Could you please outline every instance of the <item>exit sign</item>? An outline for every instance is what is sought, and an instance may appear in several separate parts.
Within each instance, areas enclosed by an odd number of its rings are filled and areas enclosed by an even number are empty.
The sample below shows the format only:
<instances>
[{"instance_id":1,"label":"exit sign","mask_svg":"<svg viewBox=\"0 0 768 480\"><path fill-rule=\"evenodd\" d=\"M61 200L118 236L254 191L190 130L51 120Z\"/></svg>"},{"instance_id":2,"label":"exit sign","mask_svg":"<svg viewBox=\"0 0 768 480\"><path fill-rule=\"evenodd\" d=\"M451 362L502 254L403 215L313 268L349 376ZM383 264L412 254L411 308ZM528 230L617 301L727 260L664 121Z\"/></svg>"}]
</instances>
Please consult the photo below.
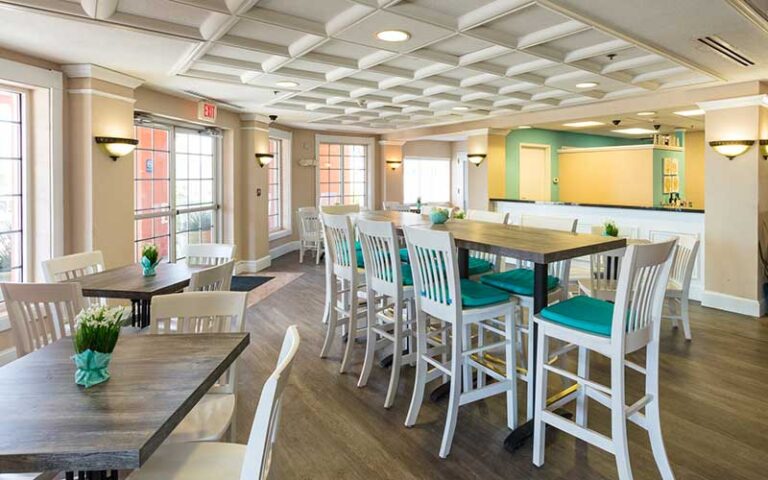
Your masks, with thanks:
<instances>
[{"instance_id":1,"label":"exit sign","mask_svg":"<svg viewBox=\"0 0 768 480\"><path fill-rule=\"evenodd\" d=\"M198 119L206 121L215 122L217 115L217 105L211 102L199 101L198 104Z\"/></svg>"}]
</instances>

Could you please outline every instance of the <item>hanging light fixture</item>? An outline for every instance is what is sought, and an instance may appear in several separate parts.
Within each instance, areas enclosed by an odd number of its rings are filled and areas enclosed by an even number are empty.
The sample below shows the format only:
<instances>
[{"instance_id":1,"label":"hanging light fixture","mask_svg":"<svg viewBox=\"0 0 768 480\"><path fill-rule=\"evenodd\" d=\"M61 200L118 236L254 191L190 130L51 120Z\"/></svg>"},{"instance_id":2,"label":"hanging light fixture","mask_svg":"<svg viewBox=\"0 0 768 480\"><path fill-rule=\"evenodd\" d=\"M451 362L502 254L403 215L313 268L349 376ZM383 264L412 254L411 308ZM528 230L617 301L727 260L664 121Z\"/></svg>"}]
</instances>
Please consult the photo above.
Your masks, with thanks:
<instances>
[{"instance_id":1,"label":"hanging light fixture","mask_svg":"<svg viewBox=\"0 0 768 480\"><path fill-rule=\"evenodd\" d=\"M260 167L262 167L262 168L270 163L274 159L274 155L271 153L255 153L255 156L258 162Z\"/></svg>"},{"instance_id":2,"label":"hanging light fixture","mask_svg":"<svg viewBox=\"0 0 768 480\"><path fill-rule=\"evenodd\" d=\"M726 157L730 160L745 153L755 142L752 140L725 140L723 141L712 141L708 143L716 152Z\"/></svg>"},{"instance_id":3,"label":"hanging light fixture","mask_svg":"<svg viewBox=\"0 0 768 480\"><path fill-rule=\"evenodd\" d=\"M760 152L764 159L764 160L768 160L768 139L763 139L765 140L760 140Z\"/></svg>"},{"instance_id":4,"label":"hanging light fixture","mask_svg":"<svg viewBox=\"0 0 768 480\"><path fill-rule=\"evenodd\" d=\"M121 157L132 153L139 141L136 139L113 137L95 137L95 142L101 146L110 158L114 161Z\"/></svg>"},{"instance_id":5,"label":"hanging light fixture","mask_svg":"<svg viewBox=\"0 0 768 480\"><path fill-rule=\"evenodd\" d=\"M467 160L471 163L477 166L479 166L479 164L483 162L487 155L484 153L473 153L467 155Z\"/></svg>"}]
</instances>

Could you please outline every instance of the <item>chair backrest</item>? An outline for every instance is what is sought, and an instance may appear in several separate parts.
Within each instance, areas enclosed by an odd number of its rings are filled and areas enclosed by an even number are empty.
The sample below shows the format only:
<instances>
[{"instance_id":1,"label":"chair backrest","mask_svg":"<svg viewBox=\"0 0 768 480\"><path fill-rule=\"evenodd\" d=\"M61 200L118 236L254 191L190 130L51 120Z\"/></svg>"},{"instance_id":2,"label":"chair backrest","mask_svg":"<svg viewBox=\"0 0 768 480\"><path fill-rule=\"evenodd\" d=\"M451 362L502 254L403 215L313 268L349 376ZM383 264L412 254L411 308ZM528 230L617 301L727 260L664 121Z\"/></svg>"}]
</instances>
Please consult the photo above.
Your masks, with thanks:
<instances>
[{"instance_id":1,"label":"chair backrest","mask_svg":"<svg viewBox=\"0 0 768 480\"><path fill-rule=\"evenodd\" d=\"M341 278L356 283L357 256L355 249L354 229L349 215L345 214L336 215L323 213L321 218L323 224L326 247L326 251L331 264L332 272Z\"/></svg>"},{"instance_id":2,"label":"chair backrest","mask_svg":"<svg viewBox=\"0 0 768 480\"><path fill-rule=\"evenodd\" d=\"M53 258L42 262L42 267L46 283L54 283L69 280L100 272L105 269L103 255L101 251L92 251Z\"/></svg>"},{"instance_id":3,"label":"chair backrest","mask_svg":"<svg viewBox=\"0 0 768 480\"><path fill-rule=\"evenodd\" d=\"M302 207L298 209L297 215L299 220L299 232L300 240L307 241L319 241L322 237L322 226L321 224L318 210L314 207Z\"/></svg>"},{"instance_id":4,"label":"chair backrest","mask_svg":"<svg viewBox=\"0 0 768 480\"><path fill-rule=\"evenodd\" d=\"M538 228L555 230L576 232L577 218L558 217L523 215L521 218L521 227L527 227Z\"/></svg>"},{"instance_id":5,"label":"chair backrest","mask_svg":"<svg viewBox=\"0 0 768 480\"><path fill-rule=\"evenodd\" d=\"M642 245L629 245L622 261L622 268L619 276L612 323L611 342L617 341L626 354L639 349L658 338L662 309L668 280L673 258L676 239L667 242Z\"/></svg>"},{"instance_id":6,"label":"chair backrest","mask_svg":"<svg viewBox=\"0 0 768 480\"><path fill-rule=\"evenodd\" d=\"M242 332L244 328L246 309L247 292L188 292L184 293L154 296L152 299L150 313L150 326L152 334L192 334ZM233 393L235 385L235 363L210 391L217 393Z\"/></svg>"},{"instance_id":7,"label":"chair backrest","mask_svg":"<svg viewBox=\"0 0 768 480\"><path fill-rule=\"evenodd\" d=\"M406 212L410 211L410 206L402 203L389 201L384 201L383 206L384 210L397 211L401 211Z\"/></svg>"},{"instance_id":8,"label":"chair backrest","mask_svg":"<svg viewBox=\"0 0 768 480\"><path fill-rule=\"evenodd\" d=\"M466 218L470 220L480 221L492 223L499 223L504 224L508 223L509 217L509 213L503 212L488 211L482 210L472 209L468 209L466 213Z\"/></svg>"},{"instance_id":9,"label":"chair backrest","mask_svg":"<svg viewBox=\"0 0 768 480\"><path fill-rule=\"evenodd\" d=\"M413 275L417 311L422 311L441 320L454 323L460 319L462 305L455 243L452 233L413 227L403 227Z\"/></svg>"},{"instance_id":10,"label":"chair backrest","mask_svg":"<svg viewBox=\"0 0 768 480\"><path fill-rule=\"evenodd\" d=\"M374 221L359 219L357 223L359 238L362 248L365 265L366 283L367 287L378 293L393 297L401 297L402 289L402 279L401 261L399 253L399 242L393 223L385 221Z\"/></svg>"},{"instance_id":11,"label":"chair backrest","mask_svg":"<svg viewBox=\"0 0 768 480\"><path fill-rule=\"evenodd\" d=\"M200 291L229 291L231 283L234 267L234 259L225 263L201 270L192 272L189 287L189 291L193 292Z\"/></svg>"},{"instance_id":12,"label":"chair backrest","mask_svg":"<svg viewBox=\"0 0 768 480\"><path fill-rule=\"evenodd\" d=\"M590 256L590 288L591 296L598 299L612 301L614 300L621 268L622 257L625 255L625 248L616 249L591 255Z\"/></svg>"},{"instance_id":13,"label":"chair backrest","mask_svg":"<svg viewBox=\"0 0 768 480\"><path fill-rule=\"evenodd\" d=\"M347 205L326 205L320 206L320 210L322 214L340 215L354 213L359 213L361 209L359 204L349 204Z\"/></svg>"},{"instance_id":14,"label":"chair backrest","mask_svg":"<svg viewBox=\"0 0 768 480\"><path fill-rule=\"evenodd\" d=\"M700 243L698 238L691 236L680 236L677 241L674 256L674 260L671 269L670 278L674 283L678 284L684 292L688 292L690 285Z\"/></svg>"},{"instance_id":15,"label":"chair backrest","mask_svg":"<svg viewBox=\"0 0 768 480\"><path fill-rule=\"evenodd\" d=\"M236 245L232 244L203 243L197 244L190 244L186 246L186 264L192 266L219 265L233 260L236 252Z\"/></svg>"},{"instance_id":16,"label":"chair backrest","mask_svg":"<svg viewBox=\"0 0 768 480\"><path fill-rule=\"evenodd\" d=\"M262 389L248 441L240 478L242 480L267 480L270 468L272 448L276 440L282 403L282 396L289 379L293 363L300 344L300 337L296 326L290 326L287 331L279 355L276 368L266 381Z\"/></svg>"},{"instance_id":17,"label":"chair backrest","mask_svg":"<svg viewBox=\"0 0 768 480\"><path fill-rule=\"evenodd\" d=\"M5 300L18 358L74 332L75 328L75 318L86 306L79 283L1 283L0 287Z\"/></svg>"}]
</instances>

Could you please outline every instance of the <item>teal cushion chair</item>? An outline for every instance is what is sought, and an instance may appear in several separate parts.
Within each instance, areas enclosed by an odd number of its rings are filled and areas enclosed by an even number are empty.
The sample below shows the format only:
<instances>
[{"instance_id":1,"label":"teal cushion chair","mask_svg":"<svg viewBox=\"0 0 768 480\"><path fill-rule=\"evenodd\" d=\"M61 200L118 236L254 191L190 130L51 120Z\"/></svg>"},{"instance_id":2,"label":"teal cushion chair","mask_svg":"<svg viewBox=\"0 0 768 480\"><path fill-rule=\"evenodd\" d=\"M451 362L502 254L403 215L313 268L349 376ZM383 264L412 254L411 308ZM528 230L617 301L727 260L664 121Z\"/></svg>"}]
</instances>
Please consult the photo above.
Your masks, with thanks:
<instances>
[{"instance_id":1,"label":"teal cushion chair","mask_svg":"<svg viewBox=\"0 0 768 480\"><path fill-rule=\"evenodd\" d=\"M542 309L539 315L543 318L551 322L588 333L607 337L611 336L612 321L615 304L605 301L586 296L577 296Z\"/></svg>"},{"instance_id":2,"label":"teal cushion chair","mask_svg":"<svg viewBox=\"0 0 768 480\"><path fill-rule=\"evenodd\" d=\"M494 267L493 263L484 259L476 257L470 256L469 259L469 265L468 272L469 276L481 275L485 273L493 271Z\"/></svg>"},{"instance_id":3,"label":"teal cushion chair","mask_svg":"<svg viewBox=\"0 0 768 480\"><path fill-rule=\"evenodd\" d=\"M485 285L481 283L467 279L461 279L460 283L462 302L462 308L474 308L483 307L503 302L509 301L510 295L505 291ZM452 303L449 298L448 303ZM422 292L423 296L426 293Z\"/></svg>"},{"instance_id":4,"label":"teal cushion chair","mask_svg":"<svg viewBox=\"0 0 768 480\"><path fill-rule=\"evenodd\" d=\"M480 281L484 284L498 288L518 295L529 296L533 296L534 284L534 274L533 270L523 268L519 268L504 272L491 274L480 277ZM552 290L558 287L560 283L559 278L549 275L547 276L547 289Z\"/></svg>"},{"instance_id":5,"label":"teal cushion chair","mask_svg":"<svg viewBox=\"0 0 768 480\"><path fill-rule=\"evenodd\" d=\"M411 267L408 263L401 263L401 269L403 281L403 286L413 286L413 277ZM365 268L364 258L360 242L356 242L356 252L357 264L358 268Z\"/></svg>"}]
</instances>

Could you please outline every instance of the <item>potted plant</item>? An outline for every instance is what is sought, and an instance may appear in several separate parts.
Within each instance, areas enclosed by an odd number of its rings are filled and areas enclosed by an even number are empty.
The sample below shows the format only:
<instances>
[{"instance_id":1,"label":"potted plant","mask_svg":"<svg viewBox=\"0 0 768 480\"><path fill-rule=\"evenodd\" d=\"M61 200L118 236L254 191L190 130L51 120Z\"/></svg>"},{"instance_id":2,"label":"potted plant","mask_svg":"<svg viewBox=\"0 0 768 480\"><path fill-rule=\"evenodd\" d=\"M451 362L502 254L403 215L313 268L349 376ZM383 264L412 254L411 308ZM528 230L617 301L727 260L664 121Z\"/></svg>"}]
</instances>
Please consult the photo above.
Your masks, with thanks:
<instances>
[{"instance_id":1,"label":"potted plant","mask_svg":"<svg viewBox=\"0 0 768 480\"><path fill-rule=\"evenodd\" d=\"M603 235L608 236L614 237L618 237L619 233L619 229L614 220L607 220L604 225Z\"/></svg>"},{"instance_id":2,"label":"potted plant","mask_svg":"<svg viewBox=\"0 0 768 480\"><path fill-rule=\"evenodd\" d=\"M83 310L77 316L73 338L75 354L72 358L76 366L75 383L87 388L105 381L110 378L108 367L122 327L128 316L126 308L121 306L111 307L100 305L96 305Z\"/></svg>"},{"instance_id":3,"label":"potted plant","mask_svg":"<svg viewBox=\"0 0 768 480\"><path fill-rule=\"evenodd\" d=\"M156 268L160 261L159 253L155 244L145 244L142 248L142 256L140 262L143 269L143 275L146 277L154 276L156 273Z\"/></svg>"},{"instance_id":4,"label":"potted plant","mask_svg":"<svg viewBox=\"0 0 768 480\"><path fill-rule=\"evenodd\" d=\"M433 208L430 213L430 219L433 224L444 224L449 218L450 213L448 209L440 208Z\"/></svg>"},{"instance_id":5,"label":"potted plant","mask_svg":"<svg viewBox=\"0 0 768 480\"><path fill-rule=\"evenodd\" d=\"M466 213L458 207L452 211L452 218L455 219L465 219L466 217Z\"/></svg>"}]
</instances>

